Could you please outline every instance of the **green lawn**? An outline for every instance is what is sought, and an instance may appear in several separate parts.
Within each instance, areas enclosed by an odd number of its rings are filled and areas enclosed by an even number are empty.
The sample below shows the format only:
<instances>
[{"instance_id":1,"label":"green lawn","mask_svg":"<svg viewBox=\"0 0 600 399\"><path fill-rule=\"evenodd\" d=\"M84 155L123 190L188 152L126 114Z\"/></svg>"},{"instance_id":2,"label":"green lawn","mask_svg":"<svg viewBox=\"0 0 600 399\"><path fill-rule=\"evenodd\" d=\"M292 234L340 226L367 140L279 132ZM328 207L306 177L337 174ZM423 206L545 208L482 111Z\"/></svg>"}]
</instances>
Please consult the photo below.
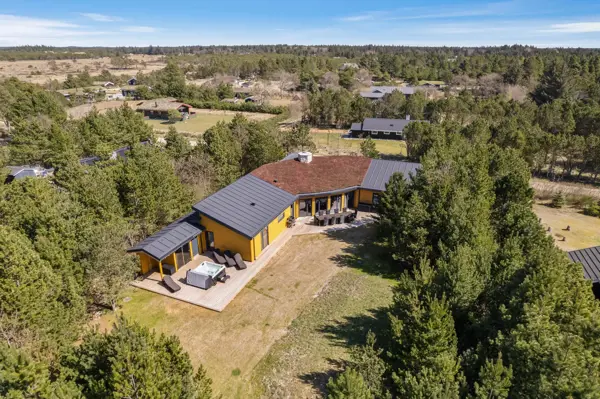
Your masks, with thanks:
<instances>
[{"instance_id":1,"label":"green lawn","mask_svg":"<svg viewBox=\"0 0 600 399\"><path fill-rule=\"evenodd\" d=\"M163 120L155 119L148 119L146 122L151 125L154 129L167 131L170 126L174 126L178 132L184 132L196 135L198 135L204 132L211 127L221 121L229 122L234 118L234 114L198 114L197 116L188 120L177 122L173 124Z\"/></svg>"},{"instance_id":2,"label":"green lawn","mask_svg":"<svg viewBox=\"0 0 600 399\"><path fill-rule=\"evenodd\" d=\"M360 145L363 139L346 139L341 137L340 134L334 133L310 133L313 140L317 146L318 152L332 154L338 153L342 154L355 152L356 153L360 153ZM406 156L406 145L405 141L397 140L379 140L375 139L377 150L383 155L396 155Z\"/></svg>"}]
</instances>

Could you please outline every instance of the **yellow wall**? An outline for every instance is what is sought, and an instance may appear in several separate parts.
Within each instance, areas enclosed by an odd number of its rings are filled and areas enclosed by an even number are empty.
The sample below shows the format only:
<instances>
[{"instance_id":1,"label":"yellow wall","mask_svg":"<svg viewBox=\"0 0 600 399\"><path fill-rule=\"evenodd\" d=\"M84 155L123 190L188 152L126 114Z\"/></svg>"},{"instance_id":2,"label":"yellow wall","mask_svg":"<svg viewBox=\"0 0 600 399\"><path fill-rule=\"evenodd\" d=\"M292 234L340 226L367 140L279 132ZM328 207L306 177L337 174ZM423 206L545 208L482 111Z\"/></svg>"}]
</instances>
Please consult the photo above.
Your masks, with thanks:
<instances>
[{"instance_id":1,"label":"yellow wall","mask_svg":"<svg viewBox=\"0 0 600 399\"><path fill-rule=\"evenodd\" d=\"M374 191L361 189L360 191L359 200L360 203L368 204L372 204L372 200Z\"/></svg>"},{"instance_id":2,"label":"yellow wall","mask_svg":"<svg viewBox=\"0 0 600 399\"><path fill-rule=\"evenodd\" d=\"M354 202L353 207L356 208L358 207L359 202L359 198L361 190L359 189L355 191L354 200L353 198Z\"/></svg>"},{"instance_id":3,"label":"yellow wall","mask_svg":"<svg viewBox=\"0 0 600 399\"><path fill-rule=\"evenodd\" d=\"M291 214L291 210L289 206L284 212L284 217L278 222L278 216L274 220L269 223L268 228L268 232L269 246L287 227L287 220ZM257 258L261 254L262 250L262 242L261 233L259 232L253 239L252 241L254 257Z\"/></svg>"},{"instance_id":4,"label":"yellow wall","mask_svg":"<svg viewBox=\"0 0 600 399\"><path fill-rule=\"evenodd\" d=\"M139 252L138 255L140 259L141 271L142 275L148 272L154 267L158 268L158 261L144 253Z\"/></svg>"},{"instance_id":5,"label":"yellow wall","mask_svg":"<svg viewBox=\"0 0 600 399\"><path fill-rule=\"evenodd\" d=\"M206 216L202 215L201 220L202 227L203 225L206 231L210 231L214 233L214 240L215 248L221 249L222 251L229 250L234 253L240 253L243 259L250 261L254 260L252 253L252 247L251 249L252 240L234 231ZM207 245L206 240L204 235L203 242L203 246ZM204 246L203 249L207 249Z\"/></svg>"}]
</instances>

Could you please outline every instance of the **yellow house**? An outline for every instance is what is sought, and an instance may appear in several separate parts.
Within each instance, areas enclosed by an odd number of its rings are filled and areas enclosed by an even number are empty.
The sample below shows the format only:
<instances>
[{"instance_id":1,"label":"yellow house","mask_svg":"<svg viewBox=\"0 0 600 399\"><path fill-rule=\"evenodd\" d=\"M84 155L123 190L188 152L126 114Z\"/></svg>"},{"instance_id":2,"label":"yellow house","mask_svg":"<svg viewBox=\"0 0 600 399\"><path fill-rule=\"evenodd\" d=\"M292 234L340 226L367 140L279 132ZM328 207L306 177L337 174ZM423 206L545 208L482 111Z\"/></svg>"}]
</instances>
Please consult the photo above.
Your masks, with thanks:
<instances>
[{"instance_id":1,"label":"yellow house","mask_svg":"<svg viewBox=\"0 0 600 399\"><path fill-rule=\"evenodd\" d=\"M342 210L348 208L371 210L378 204L380 194L393 174L398 173L408 176L419 168L419 164L406 162L379 160L354 156L338 156L314 157L309 153L297 153L281 161L264 165L194 205L193 212L128 250L139 254L142 274L157 268L162 273L164 266L176 270L195 255L213 248L239 253L245 261L255 261L265 248L285 230L289 218L309 217L326 210Z\"/></svg>"}]
</instances>

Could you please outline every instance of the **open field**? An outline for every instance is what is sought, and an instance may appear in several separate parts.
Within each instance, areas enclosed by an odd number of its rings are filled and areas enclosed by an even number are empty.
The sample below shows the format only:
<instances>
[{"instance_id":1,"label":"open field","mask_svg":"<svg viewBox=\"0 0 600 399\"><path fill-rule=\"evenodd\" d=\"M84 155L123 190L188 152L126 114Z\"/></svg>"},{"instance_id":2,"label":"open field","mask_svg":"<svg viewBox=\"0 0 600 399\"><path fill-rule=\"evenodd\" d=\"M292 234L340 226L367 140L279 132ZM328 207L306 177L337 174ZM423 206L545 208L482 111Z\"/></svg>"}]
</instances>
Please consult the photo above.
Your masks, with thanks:
<instances>
[{"instance_id":1,"label":"open field","mask_svg":"<svg viewBox=\"0 0 600 399\"><path fill-rule=\"evenodd\" d=\"M557 246L566 251L590 247L600 245L600 219L582 214L578 209L567 207L560 209L555 209L543 204L534 204L533 208L535 213L542 219L542 224L546 227L552 228L550 233L554 239ZM564 230L567 226L571 226L571 231ZM566 237L566 241L562 241L562 237Z\"/></svg>"},{"instance_id":2,"label":"open field","mask_svg":"<svg viewBox=\"0 0 600 399\"><path fill-rule=\"evenodd\" d=\"M342 138L339 130L334 133L311 133L311 136L317 147L317 153L325 155L344 154L360 154L360 145L363 139L350 139ZM402 156L406 156L406 145L404 141L398 140L375 140L377 150L383 155Z\"/></svg>"},{"instance_id":3,"label":"open field","mask_svg":"<svg viewBox=\"0 0 600 399\"><path fill-rule=\"evenodd\" d=\"M166 64L160 61L161 56L143 55L129 55L129 58L137 62L132 68L126 69L111 69L111 63L109 57L87 59L65 60L56 60L57 69L52 71L48 60L0 61L0 79L10 77L17 77L18 79L32 83L43 84L49 80L56 79L61 82L66 79L67 74L83 72L87 66L89 72L92 76L100 74L102 70L106 69L116 75L126 74L127 75L134 75L139 71L147 73L164 68Z\"/></svg>"},{"instance_id":4,"label":"open field","mask_svg":"<svg viewBox=\"0 0 600 399\"><path fill-rule=\"evenodd\" d=\"M221 121L228 122L232 120L237 113L241 114L247 117L249 120L260 121L268 119L275 116L271 114L214 110L200 109L193 109L196 114L196 116L185 121L180 121L173 124L165 120L149 119L147 121L155 130L167 132L170 126L174 126L178 132L196 136L201 134L216 124Z\"/></svg>"},{"instance_id":5,"label":"open field","mask_svg":"<svg viewBox=\"0 0 600 399\"><path fill-rule=\"evenodd\" d=\"M204 363L214 383L214 389L226 398L247 397L247 390L255 367L276 341L285 335L291 322L309 305L331 278L340 271L340 259L351 244L372 233L368 228L354 228L338 234L337 238L322 234L293 237L264 268L238 295L223 312L219 313L138 289L131 289L127 294L131 299L123 304L122 311L125 315L161 333L176 334L180 339L184 348L190 355L194 364ZM103 317L100 321L101 329L111 324L114 319L114 313ZM364 306L372 306L365 302Z\"/></svg>"}]
</instances>

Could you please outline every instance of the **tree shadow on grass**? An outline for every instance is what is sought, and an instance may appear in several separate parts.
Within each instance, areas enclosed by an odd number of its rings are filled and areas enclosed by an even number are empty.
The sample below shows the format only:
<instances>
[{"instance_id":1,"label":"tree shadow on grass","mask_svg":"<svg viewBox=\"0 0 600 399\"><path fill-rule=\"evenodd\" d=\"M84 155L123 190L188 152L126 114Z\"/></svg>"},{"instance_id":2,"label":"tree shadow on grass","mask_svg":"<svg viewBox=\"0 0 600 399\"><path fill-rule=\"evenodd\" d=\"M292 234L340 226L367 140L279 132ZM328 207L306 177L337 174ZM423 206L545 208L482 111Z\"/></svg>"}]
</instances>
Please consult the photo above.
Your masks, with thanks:
<instances>
[{"instance_id":1,"label":"tree shadow on grass","mask_svg":"<svg viewBox=\"0 0 600 399\"><path fill-rule=\"evenodd\" d=\"M304 374L299 376L300 380L307 384L311 385L325 398L327 394L326 386L330 378L336 377L346 366L346 362L335 359L327 358L327 361L330 367L327 371L312 372Z\"/></svg>"},{"instance_id":2,"label":"tree shadow on grass","mask_svg":"<svg viewBox=\"0 0 600 399\"><path fill-rule=\"evenodd\" d=\"M372 225L367 225L348 229L328 232L328 237L350 244L348 247L342 249L342 253L331 257L330 259L341 267L347 267L357 269L369 274L391 279L397 278L400 274L401 270L399 266L392 258L385 247L381 243L377 242L375 231L376 227Z\"/></svg>"},{"instance_id":3,"label":"tree shadow on grass","mask_svg":"<svg viewBox=\"0 0 600 399\"><path fill-rule=\"evenodd\" d=\"M358 315L344 317L344 319L322 327L319 331L335 344L347 348L366 344L366 337L369 330L377 333L378 346L382 346L387 339L382 336L380 332L386 331L388 324L388 307L381 307L377 308L369 309L366 313Z\"/></svg>"}]
</instances>

